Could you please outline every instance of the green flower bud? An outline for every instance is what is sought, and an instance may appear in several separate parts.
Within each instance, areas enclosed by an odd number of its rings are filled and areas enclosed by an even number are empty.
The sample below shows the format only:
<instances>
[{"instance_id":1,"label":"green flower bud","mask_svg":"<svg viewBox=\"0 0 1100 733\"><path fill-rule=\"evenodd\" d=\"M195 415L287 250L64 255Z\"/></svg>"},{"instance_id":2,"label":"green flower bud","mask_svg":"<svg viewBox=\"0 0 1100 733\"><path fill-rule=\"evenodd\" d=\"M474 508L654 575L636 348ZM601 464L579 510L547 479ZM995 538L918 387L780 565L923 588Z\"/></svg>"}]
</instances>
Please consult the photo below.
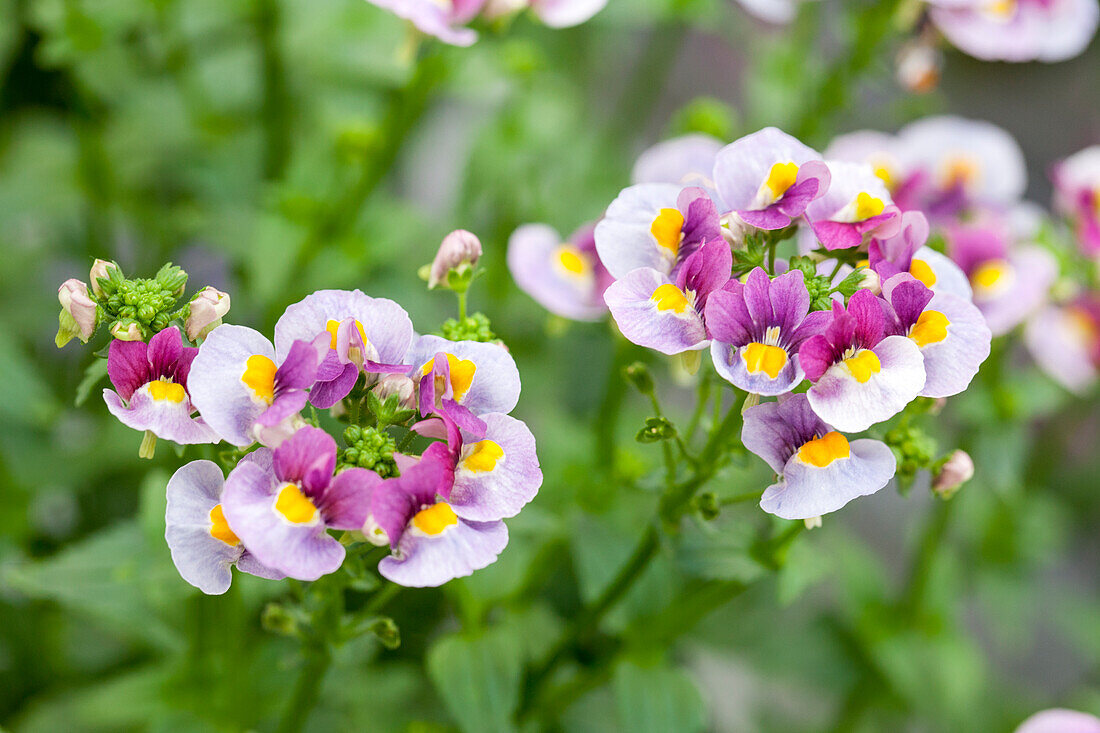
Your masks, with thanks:
<instances>
[{"instance_id":1,"label":"green flower bud","mask_svg":"<svg viewBox=\"0 0 1100 733\"><path fill-rule=\"evenodd\" d=\"M388 433L373 427L363 427L352 425L345 429L343 438L349 446L340 453L340 464L342 468L356 467L365 468L374 471L383 478L393 477L399 474L393 455L396 451L396 442Z\"/></svg>"},{"instance_id":2,"label":"green flower bud","mask_svg":"<svg viewBox=\"0 0 1100 733\"><path fill-rule=\"evenodd\" d=\"M623 369L624 376L642 395L651 396L654 391L654 380L647 366L641 362L634 362Z\"/></svg>"},{"instance_id":3,"label":"green flower bud","mask_svg":"<svg viewBox=\"0 0 1100 733\"><path fill-rule=\"evenodd\" d=\"M446 339L454 341L469 340L487 343L496 341L497 337L491 329L489 319L483 314L479 312L473 314L462 320L452 318L443 323L440 333Z\"/></svg>"}]
</instances>

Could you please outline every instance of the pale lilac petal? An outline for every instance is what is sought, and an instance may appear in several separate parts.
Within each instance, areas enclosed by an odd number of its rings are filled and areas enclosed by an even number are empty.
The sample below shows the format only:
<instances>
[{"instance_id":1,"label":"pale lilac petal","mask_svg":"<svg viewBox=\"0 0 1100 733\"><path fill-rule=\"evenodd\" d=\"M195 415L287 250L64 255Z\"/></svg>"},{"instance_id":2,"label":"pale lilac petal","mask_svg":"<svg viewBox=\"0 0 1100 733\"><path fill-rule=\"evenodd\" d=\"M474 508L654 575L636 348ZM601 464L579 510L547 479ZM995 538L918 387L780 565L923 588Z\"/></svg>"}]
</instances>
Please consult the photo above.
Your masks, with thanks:
<instances>
[{"instance_id":1,"label":"pale lilac petal","mask_svg":"<svg viewBox=\"0 0 1100 733\"><path fill-rule=\"evenodd\" d=\"M544 224L527 224L518 228L509 239L507 259L510 272L520 288L552 313L575 320L593 321L602 319L607 313L596 269L598 265L593 255L582 252L571 245L567 245L554 229ZM582 272L575 272L563 266L561 256L563 250L580 258L586 266Z\"/></svg>"},{"instance_id":2,"label":"pale lilac petal","mask_svg":"<svg viewBox=\"0 0 1100 733\"><path fill-rule=\"evenodd\" d=\"M964 392L989 354L992 334L979 310L966 299L947 293L941 293L934 296L925 310L942 313L949 321L946 340L921 347L926 374L926 383L919 396L937 398L947 397Z\"/></svg>"},{"instance_id":3,"label":"pale lilac petal","mask_svg":"<svg viewBox=\"0 0 1100 733\"><path fill-rule=\"evenodd\" d=\"M553 28L565 28L578 25L588 20L604 8L608 0L531 0L531 9L544 24Z\"/></svg>"},{"instance_id":4,"label":"pale lilac petal","mask_svg":"<svg viewBox=\"0 0 1100 733\"><path fill-rule=\"evenodd\" d=\"M925 381L923 358L915 343L903 336L888 336L872 349L879 358L881 370L863 383L858 382L843 363L832 365L809 390L807 396L815 412L826 422L843 432L859 432L898 413L922 391Z\"/></svg>"},{"instance_id":5,"label":"pale lilac petal","mask_svg":"<svg viewBox=\"0 0 1100 733\"><path fill-rule=\"evenodd\" d=\"M248 446L254 442L252 428L255 421L268 407L267 403L257 398L242 380L250 356L260 355L274 360L275 351L270 342L257 331L245 327L225 324L214 329L206 338L192 364L188 382L188 390L192 401L206 423L226 441L237 446Z\"/></svg>"},{"instance_id":6,"label":"pale lilac petal","mask_svg":"<svg viewBox=\"0 0 1100 733\"><path fill-rule=\"evenodd\" d=\"M521 389L520 378L513 358L505 348L497 344L468 341L455 342L436 336L419 336L401 362L415 366L408 375L416 381L422 376L423 367L440 352L451 354L461 360L472 361L476 367L469 390L456 401L476 415L492 412L509 413L516 406Z\"/></svg>"},{"instance_id":7,"label":"pale lilac petal","mask_svg":"<svg viewBox=\"0 0 1100 733\"><path fill-rule=\"evenodd\" d=\"M1054 708L1039 712L1026 719L1015 731L1015 733L1100 733L1100 718L1089 714L1061 708Z\"/></svg>"},{"instance_id":8,"label":"pale lilac petal","mask_svg":"<svg viewBox=\"0 0 1100 733\"><path fill-rule=\"evenodd\" d=\"M668 354L673 354L705 348L707 337L702 317L689 301L680 313L674 309L660 310L658 302L652 297L660 286L669 285L674 287L669 278L657 271L649 268L639 268L611 285L605 293L605 299L618 327L626 338L636 344Z\"/></svg>"},{"instance_id":9,"label":"pale lilac petal","mask_svg":"<svg viewBox=\"0 0 1100 733\"><path fill-rule=\"evenodd\" d=\"M815 437L825 434L830 428L812 411L805 394L796 394L771 402L763 402L745 411L742 432L742 442L746 449L760 457L777 473L781 473L788 460L802 445Z\"/></svg>"},{"instance_id":10,"label":"pale lilac petal","mask_svg":"<svg viewBox=\"0 0 1100 733\"><path fill-rule=\"evenodd\" d=\"M676 209L681 187L671 184L653 183L635 185L624 189L608 207L603 219L597 223L594 236L600 260L614 278L622 278L637 268L647 267L670 274L676 262L675 254L658 244L650 229L662 209Z\"/></svg>"},{"instance_id":11,"label":"pale lilac petal","mask_svg":"<svg viewBox=\"0 0 1100 733\"><path fill-rule=\"evenodd\" d=\"M455 578L464 577L493 563L508 542L508 532L503 522L480 523L460 519L458 523L447 528L438 535L429 536L414 530L404 533L397 555L382 559L378 567L380 574L393 582L409 587L435 587Z\"/></svg>"},{"instance_id":12,"label":"pale lilac petal","mask_svg":"<svg viewBox=\"0 0 1100 733\"><path fill-rule=\"evenodd\" d=\"M1041 369L1049 376L1067 389L1079 395L1084 395L1097 383L1098 367L1093 361L1095 335L1083 329L1078 320L1068 309L1048 306L1036 313L1029 321L1024 332L1025 342L1032 357Z\"/></svg>"},{"instance_id":13,"label":"pale lilac petal","mask_svg":"<svg viewBox=\"0 0 1100 733\"><path fill-rule=\"evenodd\" d=\"M232 579L230 567L240 558L244 550L242 544L231 545L212 536L210 512L220 501L224 478L221 470L215 463L202 460L189 463L178 469L168 482L165 537L174 563L182 578L206 594L222 594L229 588Z\"/></svg>"},{"instance_id":14,"label":"pale lilac petal","mask_svg":"<svg viewBox=\"0 0 1100 733\"><path fill-rule=\"evenodd\" d=\"M1100 8L1094 0L1053 0L1049 2L1020 2L1015 5L1011 18L1001 18L986 10L980 3L962 7L933 7L930 15L935 24L951 43L966 53L979 59L1018 62L1036 60L1050 62L1066 60L1083 53L1095 33L1100 15Z\"/></svg>"},{"instance_id":15,"label":"pale lilac petal","mask_svg":"<svg viewBox=\"0 0 1100 733\"><path fill-rule=\"evenodd\" d=\"M850 456L838 459L823 468L805 463L795 454L786 462L780 482L765 489L759 506L765 511L785 519L809 519L836 511L857 497L873 494L886 486L896 471L896 459L890 448L879 440L862 439L850 442Z\"/></svg>"},{"instance_id":16,"label":"pale lilac petal","mask_svg":"<svg viewBox=\"0 0 1100 733\"><path fill-rule=\"evenodd\" d=\"M370 297L358 290L319 290L301 301L288 307L275 326L275 346L280 362L285 358L294 342L300 340L311 342L319 335L326 332L328 321L333 320L339 323L349 318L359 321L370 345L376 353L374 361L389 364L399 364L413 340L412 322L405 310L392 300Z\"/></svg>"},{"instance_id":17,"label":"pale lilac petal","mask_svg":"<svg viewBox=\"0 0 1100 733\"><path fill-rule=\"evenodd\" d=\"M148 386L144 386L131 395L129 403L124 405L119 395L108 389L103 390L103 397L109 411L126 426L139 431L151 431L160 438L172 441L182 445L216 443L220 442L219 435L200 418L190 416L194 408L185 396L183 402L174 402L170 400L155 400L150 395Z\"/></svg>"},{"instance_id":18,"label":"pale lilac petal","mask_svg":"<svg viewBox=\"0 0 1100 733\"><path fill-rule=\"evenodd\" d=\"M735 141L721 149L715 158L714 177L720 197L731 209L740 211L754 209L757 192L769 174L773 165L779 162L792 162L800 166L808 162L821 159L820 154L789 135L773 127L769 127Z\"/></svg>"},{"instance_id":19,"label":"pale lilac petal","mask_svg":"<svg viewBox=\"0 0 1100 733\"><path fill-rule=\"evenodd\" d=\"M471 435L465 441L467 448L456 467L454 484L447 501L460 518L477 521L495 521L516 515L537 493L543 479L536 452L535 438L523 422L503 414L492 413L484 416L486 427L484 438L497 444L503 452L503 457L497 460L492 469L487 471L473 470L463 462L466 454L479 440Z\"/></svg>"},{"instance_id":20,"label":"pale lilac petal","mask_svg":"<svg viewBox=\"0 0 1100 733\"><path fill-rule=\"evenodd\" d=\"M992 290L974 286L974 302L982 312L991 331L996 336L1008 333L1044 303L1057 276L1057 263L1051 254L1038 246L1021 247L1009 255L1010 272Z\"/></svg>"},{"instance_id":21,"label":"pale lilac petal","mask_svg":"<svg viewBox=\"0 0 1100 733\"><path fill-rule=\"evenodd\" d=\"M722 142L708 135L695 133L660 142L643 152L636 161L632 173L632 183L666 183L684 186L698 186L712 194L716 194L712 175L716 156L723 146Z\"/></svg>"},{"instance_id":22,"label":"pale lilac petal","mask_svg":"<svg viewBox=\"0 0 1100 733\"><path fill-rule=\"evenodd\" d=\"M750 373L743 355L744 347L737 347L716 340L711 342L711 355L716 370L721 377L745 391L763 396L775 396L792 391L804 378L804 374L799 364L798 354L788 354L787 362L774 378L764 371Z\"/></svg>"}]
</instances>

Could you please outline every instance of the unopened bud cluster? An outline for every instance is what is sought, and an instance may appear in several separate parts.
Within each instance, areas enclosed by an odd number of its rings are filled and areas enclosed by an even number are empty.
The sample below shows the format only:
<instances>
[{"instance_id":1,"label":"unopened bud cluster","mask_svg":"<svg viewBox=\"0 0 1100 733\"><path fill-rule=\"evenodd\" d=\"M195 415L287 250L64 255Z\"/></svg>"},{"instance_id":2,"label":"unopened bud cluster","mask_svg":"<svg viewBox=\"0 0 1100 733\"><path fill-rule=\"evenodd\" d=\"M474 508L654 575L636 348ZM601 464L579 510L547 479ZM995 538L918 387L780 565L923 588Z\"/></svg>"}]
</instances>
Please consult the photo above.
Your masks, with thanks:
<instances>
[{"instance_id":1,"label":"unopened bud cluster","mask_svg":"<svg viewBox=\"0 0 1100 733\"><path fill-rule=\"evenodd\" d=\"M375 471L381 478L389 478L399 474L394 457L396 443L390 435L373 427L363 427L356 425L351 425L344 430L343 438L348 447L340 453L340 462L343 466L364 468Z\"/></svg>"}]
</instances>

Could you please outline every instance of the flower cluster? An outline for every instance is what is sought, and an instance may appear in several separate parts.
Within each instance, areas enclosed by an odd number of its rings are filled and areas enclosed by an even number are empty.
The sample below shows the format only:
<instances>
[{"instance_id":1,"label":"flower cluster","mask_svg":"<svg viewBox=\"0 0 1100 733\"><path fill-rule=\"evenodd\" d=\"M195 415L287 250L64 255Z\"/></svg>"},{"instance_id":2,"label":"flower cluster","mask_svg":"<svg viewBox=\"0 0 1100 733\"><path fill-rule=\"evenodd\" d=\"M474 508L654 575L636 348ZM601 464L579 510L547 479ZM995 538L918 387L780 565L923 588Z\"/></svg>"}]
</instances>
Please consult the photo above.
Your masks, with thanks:
<instances>
[{"instance_id":1,"label":"flower cluster","mask_svg":"<svg viewBox=\"0 0 1100 733\"><path fill-rule=\"evenodd\" d=\"M779 400L746 408L742 442L776 469L780 481L763 494L762 508L785 518L811 519L885 486L896 472L895 455L884 442L868 439L850 441L843 433L859 433L900 413L918 397L943 398L965 391L989 353L992 334L973 299L965 270L928 246L930 222L910 201L962 205L954 185L912 170L913 180L899 187L882 168L850 157L821 154L777 129L767 128L724 146L698 135L667 142L643 154L634 169L635 184L623 190L593 229L594 251L585 253L578 244L558 244L548 227L528 224L513 235L509 259L518 284L560 315L590 318L600 313L593 303L599 292L624 337L636 344L698 364L698 352L708 351L718 375L756 400L763 396ZM565 276L566 269L555 264L583 252L586 283ZM789 240L798 250L789 260L776 260L776 250ZM934 457L929 455L904 469L930 468ZM594 275L606 268L606 286ZM892 444L906 456L903 439Z\"/></svg>"},{"instance_id":2,"label":"flower cluster","mask_svg":"<svg viewBox=\"0 0 1100 733\"><path fill-rule=\"evenodd\" d=\"M141 454L150 457L157 437L182 444L227 443L234 448L221 454L229 475L213 460L195 460L178 469L167 486L166 539L182 578L207 593L224 593L231 583L231 567L260 577L315 580L340 568L350 548L389 547L378 568L383 577L405 586L436 586L492 564L508 542L504 519L514 516L536 495L542 480L533 435L523 422L509 415L518 402L521 381L513 359L501 343L417 335L405 310L397 303L355 291L321 290L288 307L274 328L274 342L252 328L221 323L229 298L202 290L185 310L170 312L187 276L170 267L177 280L130 281L112 264L92 295L67 282L65 308L86 341L99 321L130 318L140 332L127 341L115 335L107 350L107 370L114 389L103 390L107 406L125 425L147 432ZM461 280L480 255L480 242L460 259L440 265L444 281L457 269ZM137 292L156 298L152 313L144 300L115 305L114 295ZM321 425L333 425L345 422L343 450ZM440 250L444 261L454 248L454 234Z\"/></svg>"}]
</instances>

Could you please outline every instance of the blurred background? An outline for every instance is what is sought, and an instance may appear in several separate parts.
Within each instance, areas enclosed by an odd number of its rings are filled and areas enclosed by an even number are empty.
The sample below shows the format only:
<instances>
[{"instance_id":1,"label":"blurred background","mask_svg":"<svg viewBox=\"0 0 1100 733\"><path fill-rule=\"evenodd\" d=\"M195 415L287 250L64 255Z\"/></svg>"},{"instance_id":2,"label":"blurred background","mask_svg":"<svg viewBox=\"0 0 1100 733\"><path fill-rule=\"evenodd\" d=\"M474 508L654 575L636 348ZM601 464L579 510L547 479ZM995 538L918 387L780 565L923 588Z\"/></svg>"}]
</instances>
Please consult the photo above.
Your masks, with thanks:
<instances>
[{"instance_id":1,"label":"blurred background","mask_svg":"<svg viewBox=\"0 0 1100 733\"><path fill-rule=\"evenodd\" d=\"M632 161L643 148L672 135L700 130L728 140L772 124L822 149L834 134L865 127L892 131L920 115L950 113L993 121L1019 139L1030 167L1029 197L1047 207L1049 164L1100 139L1100 41L1073 61L1052 65L983 63L949 51L938 89L915 97L895 82L894 56L904 39L886 25L859 66L834 62L875 17L875 3L811 2L789 28L764 25L727 0L618 0L578 29L552 30L521 16L466 49L428 47L415 71L402 56L405 24L361 0L0 0L0 724L14 731L266 729L284 704L295 673L297 643L263 629L260 610L286 588L242 575L226 597L205 597L177 577L163 539L164 484L182 458L165 445L152 463L136 457L141 436L111 419L98 395L104 384L81 384L93 349L55 348L58 283L86 277L93 256L117 260L128 275L149 276L168 259L190 272L189 294L207 283L232 294L230 321L269 331L285 307L317 288L356 288L401 302L424 333L454 313L450 297L427 291L417 274L448 230L465 227L482 237L488 274L471 296L515 354L525 386L517 412L537 435L546 480L537 501L510 525L512 542L498 564L443 589L405 592L387 609L401 628L402 646L389 652L367 637L343 647L308 728L397 731L498 730L500 720L457 704L445 680L470 673L492 686L542 649L624 561L656 496L645 478L657 451L630 441L646 413L641 397L628 394L617 426L600 419L612 352L611 325L570 323L552 318L511 283L504 261L507 237L520 223L542 221L566 233L595 218L628 182ZM935 502L921 484L904 496L889 488L838 513L794 544L782 569L761 567L751 552L752 529L771 522L755 506L733 506L714 521L693 520L607 622L632 645L548 718L559 730L872 731L1008 731L1031 712L1054 704L1100 712L1100 416L1097 401L1069 397L1012 349L1010 372L984 377L941 416L940 448L961 445L974 455L979 473L950 504ZM761 461L749 461L713 483L719 498L763 487L770 479ZM636 480L620 487L598 479L608 429L618 430L620 462ZM687 410L693 389L663 378L672 409ZM717 588L697 604L659 617L652 609ZM1015 395L1010 421L990 404L994 389Z\"/></svg>"}]
</instances>

